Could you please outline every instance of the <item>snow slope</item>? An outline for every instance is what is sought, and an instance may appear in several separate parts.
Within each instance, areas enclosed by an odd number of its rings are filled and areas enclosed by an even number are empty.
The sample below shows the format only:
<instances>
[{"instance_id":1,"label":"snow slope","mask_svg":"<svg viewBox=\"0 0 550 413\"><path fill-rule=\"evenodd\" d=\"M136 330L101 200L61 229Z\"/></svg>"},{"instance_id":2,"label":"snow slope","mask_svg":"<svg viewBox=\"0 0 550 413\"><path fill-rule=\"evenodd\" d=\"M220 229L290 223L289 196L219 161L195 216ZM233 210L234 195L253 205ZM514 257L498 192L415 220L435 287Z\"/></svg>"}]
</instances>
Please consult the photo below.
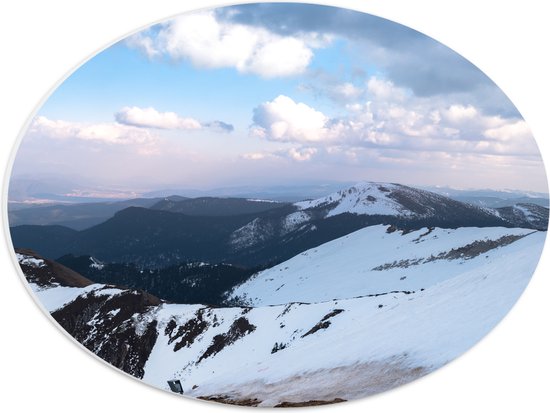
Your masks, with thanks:
<instances>
[{"instance_id":1,"label":"snow slope","mask_svg":"<svg viewBox=\"0 0 550 413\"><path fill-rule=\"evenodd\" d=\"M139 294L107 286L92 292L82 290L78 305L67 303L62 312L73 306L80 309L89 298L97 312L70 314L86 324L85 346L117 366L101 352L120 344L126 354L128 344L141 345L143 368L135 369L146 383L168 390L167 380L180 379L186 396L221 399L266 406L315 400L333 401L338 398L349 400L388 389L415 379L443 365L467 350L499 322L515 302L527 284L536 266L544 243L545 233L524 230L463 228L455 231L435 229L428 234L423 230L403 235L399 232L386 233L386 228L379 226L362 230L287 261L286 281L299 281L301 260L306 260L309 254L316 254L320 284L326 281L335 260L342 264L351 260L351 248L359 248L356 237L375 237L376 242L367 244L377 252L355 249L355 266L347 268L352 279L359 277L361 265L368 270L365 285L374 284L382 295L324 300L319 302L264 305L277 300L273 288L278 284L264 281L268 293L255 295L263 306L214 308L205 306L161 303L145 306L136 312L115 308L117 298ZM332 272L334 291L350 297L359 293L360 283L356 279L340 290L339 284L345 283L342 271ZM132 341L113 341L105 331L133 330ZM409 260L406 268L384 267L379 275L372 267L398 259ZM296 284L299 293L306 296L317 283L312 274L302 286ZM58 287L34 289L41 301L46 291L53 295ZM435 261L410 263L433 255L441 259ZM405 271L406 280L397 279L393 271ZM469 256L496 244L499 239L500 244L474 257ZM476 241L487 241L465 249L457 249ZM399 292L404 284L416 291ZM439 269L427 270L436 264L444 264ZM309 298L319 299L320 289ZM59 290L59 294L65 296L67 291ZM291 302L294 295L285 295ZM107 330L101 328L110 322Z\"/></svg>"},{"instance_id":2,"label":"snow slope","mask_svg":"<svg viewBox=\"0 0 550 413\"><path fill-rule=\"evenodd\" d=\"M303 210L334 204L326 216L334 216L345 212L358 214L381 215L411 215L412 211L406 209L397 201L389 196L393 191L403 188L401 185L386 183L366 182L359 183L347 189L342 190L321 198L309 201L304 201L293 204Z\"/></svg>"},{"instance_id":3,"label":"snow slope","mask_svg":"<svg viewBox=\"0 0 550 413\"><path fill-rule=\"evenodd\" d=\"M493 215L482 208L472 205L456 201L436 193L395 183L367 182L361 182L352 186L318 199L302 201L293 205L301 211L323 211L326 217L331 217L346 213L359 215L386 216L398 217L407 220L436 217L442 219L460 216L464 218L469 217L475 219L487 219Z\"/></svg>"},{"instance_id":4,"label":"snow slope","mask_svg":"<svg viewBox=\"0 0 550 413\"><path fill-rule=\"evenodd\" d=\"M144 380L162 387L168 370L173 369L173 377L182 380L186 394L194 396L227 395L237 399L258 397L264 405L273 405L283 400L295 401L316 399L331 400L336 397L351 399L392 387L420 376L452 360L481 339L508 311L526 286L540 254L545 234L535 233L514 242L495 255L491 265L473 268L421 291L409 294L396 293L379 296L327 301L309 305L300 303L244 309L207 309L211 321L217 316L219 325L189 347L176 352L164 331L170 320L177 319L180 325L189 317L189 310L182 314L182 307L165 305L153 316L159 321L159 339L146 365ZM256 329L219 353L196 364L188 360L197 360L211 342L215 334L226 332L229 324L239 317L245 317ZM330 324L311 333L324 320ZM283 349L272 353L277 344ZM380 387L377 383L389 380Z\"/></svg>"},{"instance_id":5,"label":"snow slope","mask_svg":"<svg viewBox=\"0 0 550 413\"><path fill-rule=\"evenodd\" d=\"M493 228L423 229L406 233L399 231L388 232L388 226L378 225L365 228L306 251L280 264L259 273L233 290L228 296L233 299L239 299L254 306L278 304L292 302L315 302L385 293L389 291L414 291L424 289L472 269L491 268L507 250L506 243L530 234L530 238L540 243L545 234L528 229Z\"/></svg>"},{"instance_id":6,"label":"snow slope","mask_svg":"<svg viewBox=\"0 0 550 413\"><path fill-rule=\"evenodd\" d=\"M64 307L64 306L73 301L80 296L89 292L100 289L105 286L101 284L93 284L84 288L60 286L56 286L51 288L41 288L35 284L31 284L32 289L39 297L42 304L48 311L53 312Z\"/></svg>"}]
</instances>

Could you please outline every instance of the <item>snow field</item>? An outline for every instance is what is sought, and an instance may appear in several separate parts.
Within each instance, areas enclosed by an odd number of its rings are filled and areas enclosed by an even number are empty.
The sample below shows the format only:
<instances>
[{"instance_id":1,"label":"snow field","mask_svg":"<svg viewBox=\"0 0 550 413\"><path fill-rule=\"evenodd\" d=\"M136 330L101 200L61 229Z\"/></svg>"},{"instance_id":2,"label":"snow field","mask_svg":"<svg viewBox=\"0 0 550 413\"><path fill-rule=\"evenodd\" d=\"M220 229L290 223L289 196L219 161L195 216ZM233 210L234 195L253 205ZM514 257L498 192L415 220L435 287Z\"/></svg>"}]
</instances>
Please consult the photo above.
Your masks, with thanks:
<instances>
[{"instance_id":1,"label":"snow field","mask_svg":"<svg viewBox=\"0 0 550 413\"><path fill-rule=\"evenodd\" d=\"M150 312L131 318L138 333L147 323L156 320L158 337L145 365L144 382L168 390L167 380L180 378L186 395L196 397L227 396L235 399L258 398L265 407L285 401L352 399L383 391L421 376L447 363L466 351L490 331L508 312L527 285L540 257L546 233L523 229L495 228L424 229L404 234L398 231L388 233L383 225L363 229L305 252L256 276L236 289L234 295L246 295L256 307L209 308L201 305L163 304L151 308ZM95 284L82 289L62 287L32 288L50 312L83 295L106 286ZM426 260L476 242L498 240L509 236L519 237L508 244L498 246L473 257L459 255L452 259ZM175 349L181 338L170 340L180 327L197 320L199 313L206 326L185 345ZM236 321L244 318L252 327L233 341L204 357L218 337L230 335ZM122 290L107 288L95 294L117 294Z\"/></svg>"}]
</instances>

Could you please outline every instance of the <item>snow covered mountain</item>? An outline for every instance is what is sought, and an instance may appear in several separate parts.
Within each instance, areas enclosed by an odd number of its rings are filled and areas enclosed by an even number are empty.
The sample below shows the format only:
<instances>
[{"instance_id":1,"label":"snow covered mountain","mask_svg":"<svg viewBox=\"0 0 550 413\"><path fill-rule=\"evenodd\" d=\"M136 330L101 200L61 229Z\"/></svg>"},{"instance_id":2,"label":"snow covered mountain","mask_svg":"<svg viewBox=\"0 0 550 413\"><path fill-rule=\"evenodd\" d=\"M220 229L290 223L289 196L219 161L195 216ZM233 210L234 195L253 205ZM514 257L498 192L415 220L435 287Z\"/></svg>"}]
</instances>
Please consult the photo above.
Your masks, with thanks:
<instances>
[{"instance_id":1,"label":"snow covered mountain","mask_svg":"<svg viewBox=\"0 0 550 413\"><path fill-rule=\"evenodd\" d=\"M363 182L321 198L294 203L297 210L282 216L258 217L233 232L230 237L230 244L237 250L260 247L277 238L284 238L283 243L291 242L296 238L303 239L319 233L321 228L330 227L349 228L348 233L364 227L379 224L392 224L402 228L415 229L438 226L443 228L501 226L508 226L546 230L548 223L548 209L537 205L527 204L522 207L528 214L512 214L499 210L484 208L454 200L445 196L424 190L392 183ZM345 235L339 232L338 236Z\"/></svg>"},{"instance_id":2,"label":"snow covered mountain","mask_svg":"<svg viewBox=\"0 0 550 413\"><path fill-rule=\"evenodd\" d=\"M339 191L325 197L309 201L304 201L294 204L301 210L323 210L328 217L346 213L365 215L398 216L404 218L412 218L443 217L448 214L455 215L459 213L463 215L483 215L485 211L483 209L459 202L435 193L394 183L363 182Z\"/></svg>"},{"instance_id":3,"label":"snow covered mountain","mask_svg":"<svg viewBox=\"0 0 550 413\"><path fill-rule=\"evenodd\" d=\"M410 232L396 230L392 227L378 225L365 228L306 251L280 264L258 273L236 288L228 295L230 299L238 300L254 306L273 305L291 302L302 302L311 303L330 300L386 294L390 291L412 292L427 288L473 269L491 268L510 244L526 237L539 240L544 234L529 229L511 228L476 228L470 227L454 229L428 228Z\"/></svg>"},{"instance_id":4,"label":"snow covered mountain","mask_svg":"<svg viewBox=\"0 0 550 413\"><path fill-rule=\"evenodd\" d=\"M286 260L306 250L372 225L393 225L401 229L415 230L425 227L456 228L461 227L518 227L545 230L547 226L547 208L535 206L523 208L540 208L536 212L524 215L470 205L427 191L397 184L365 182L314 200L307 200L292 204L261 202L241 199L203 198L174 202L169 200L169 212L165 210L131 207L118 212L105 222L82 231L77 231L61 226L22 225L9 227L15 247L29 248L49 258L55 259L68 254L79 256L88 255L107 263L133 263L143 268L154 269L177 265L183 262L225 263L244 268L267 267Z\"/></svg>"},{"instance_id":5,"label":"snow covered mountain","mask_svg":"<svg viewBox=\"0 0 550 413\"><path fill-rule=\"evenodd\" d=\"M258 217L233 232L230 236L230 243L236 251L251 248L259 248L277 238L283 238L283 244L298 238L303 239L321 233L323 229L347 228L347 232L341 232L331 238L336 238L366 226L378 224L393 224L403 228L417 229L426 226L454 227L465 226L506 226L507 222L495 213L479 207L465 204L431 192L398 184L363 182L321 198L294 203L295 210L279 216ZM324 243L330 239L323 238Z\"/></svg>"},{"instance_id":6,"label":"snow covered mountain","mask_svg":"<svg viewBox=\"0 0 550 413\"><path fill-rule=\"evenodd\" d=\"M494 210L497 216L518 227L527 227L526 223L530 224L530 227L541 230L545 230L548 228L549 212L548 208L538 205L530 203L519 203L512 206L497 208Z\"/></svg>"},{"instance_id":7,"label":"snow covered mountain","mask_svg":"<svg viewBox=\"0 0 550 413\"><path fill-rule=\"evenodd\" d=\"M326 243L262 272L233 291L232 298L245 295L255 306L211 307L203 305L170 304L142 291L93 283L72 273L70 278L62 266L28 251L18 251L19 263L32 289L55 320L84 346L112 365L157 387L168 390L167 380L181 380L184 395L227 403L255 406L300 406L349 400L380 392L415 379L447 363L472 346L500 321L521 294L537 264L546 234L534 230L497 228L422 229L413 231L398 230L394 227L377 225Z\"/></svg>"},{"instance_id":8,"label":"snow covered mountain","mask_svg":"<svg viewBox=\"0 0 550 413\"><path fill-rule=\"evenodd\" d=\"M364 182L315 200L303 201L295 204L300 210L317 209L324 209L327 216L333 216L344 213L349 213L370 215L411 216L418 213L433 213L433 209L429 206L435 200L440 202L443 198L427 191L419 190L401 185L388 183Z\"/></svg>"}]
</instances>

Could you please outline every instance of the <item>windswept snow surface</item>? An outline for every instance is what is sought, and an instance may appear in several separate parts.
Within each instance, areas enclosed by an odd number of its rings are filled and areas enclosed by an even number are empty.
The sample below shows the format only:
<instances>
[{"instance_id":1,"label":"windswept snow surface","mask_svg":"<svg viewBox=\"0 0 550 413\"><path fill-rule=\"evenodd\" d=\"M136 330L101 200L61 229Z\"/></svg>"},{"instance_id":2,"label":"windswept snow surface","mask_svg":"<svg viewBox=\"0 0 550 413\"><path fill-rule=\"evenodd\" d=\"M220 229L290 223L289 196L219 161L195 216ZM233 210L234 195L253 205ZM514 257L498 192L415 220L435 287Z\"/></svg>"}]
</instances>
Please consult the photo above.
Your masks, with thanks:
<instances>
[{"instance_id":1,"label":"windswept snow surface","mask_svg":"<svg viewBox=\"0 0 550 413\"><path fill-rule=\"evenodd\" d=\"M281 304L291 302L315 302L385 293L389 291L414 291L424 289L473 269L489 268L497 264L507 250L506 243L516 238L528 235L537 246L545 235L529 229L507 228L460 228L456 229L426 228L404 234L399 231L388 233L386 226L378 225L365 228L306 251L278 265L257 274L231 292L230 298L240 298L255 306ZM452 249L457 252L448 254Z\"/></svg>"},{"instance_id":2,"label":"windswept snow surface","mask_svg":"<svg viewBox=\"0 0 550 413\"><path fill-rule=\"evenodd\" d=\"M31 288L38 296L42 304L50 313L58 310L74 300L78 297L89 292L101 289L105 285L99 284L93 284L87 287L83 288L61 286L57 286L50 288L44 288L40 287L36 284L30 284Z\"/></svg>"},{"instance_id":3,"label":"windswept snow surface","mask_svg":"<svg viewBox=\"0 0 550 413\"><path fill-rule=\"evenodd\" d=\"M475 267L465 266L462 273L430 285L425 290L412 293L392 293L379 296L334 300L310 304L299 303L251 308L207 309L205 320L218 320L219 325L210 329L190 347L175 351L168 335L164 334L170 320L176 319L178 326L188 320L198 307L164 304L155 316L158 321L159 339L145 367L144 381L166 388L166 380L176 378L181 379L186 395L199 396L228 394L235 398L261 397L262 405L273 405L283 400L299 401L317 399L329 400L335 392L343 399L353 399L370 393L384 377L395 374L397 378L386 385L384 390L422 375L450 361L468 349L492 329L509 310L526 286L539 258L545 234L532 233L493 253L487 265ZM245 317L257 329L214 356L195 363L216 335L227 331L229 325L240 317ZM311 333L315 326L323 324L322 319L331 323ZM337 379L331 375L335 371L346 372ZM277 343L284 348L272 353Z\"/></svg>"},{"instance_id":4,"label":"windswept snow surface","mask_svg":"<svg viewBox=\"0 0 550 413\"><path fill-rule=\"evenodd\" d=\"M385 226L367 228L320 246L260 274L239 288L258 306L215 308L199 305L161 303L122 322L133 327L138 336L154 325L157 335L144 366L143 381L168 391L167 380L180 379L186 396L237 400L256 399L259 406L273 406L282 402L300 402L315 400L353 399L386 390L424 375L454 359L480 340L505 316L525 288L540 257L546 233L529 230L497 228L424 229L404 234L398 231L388 233ZM90 337L97 349L110 345L109 336ZM47 301L45 294L57 288L36 291L39 298ZM116 300L116 288L101 287ZM276 291L282 282L288 283L293 289ZM51 311L60 304L61 300L49 307ZM82 296L87 294L86 289L80 289Z\"/></svg>"}]
</instances>

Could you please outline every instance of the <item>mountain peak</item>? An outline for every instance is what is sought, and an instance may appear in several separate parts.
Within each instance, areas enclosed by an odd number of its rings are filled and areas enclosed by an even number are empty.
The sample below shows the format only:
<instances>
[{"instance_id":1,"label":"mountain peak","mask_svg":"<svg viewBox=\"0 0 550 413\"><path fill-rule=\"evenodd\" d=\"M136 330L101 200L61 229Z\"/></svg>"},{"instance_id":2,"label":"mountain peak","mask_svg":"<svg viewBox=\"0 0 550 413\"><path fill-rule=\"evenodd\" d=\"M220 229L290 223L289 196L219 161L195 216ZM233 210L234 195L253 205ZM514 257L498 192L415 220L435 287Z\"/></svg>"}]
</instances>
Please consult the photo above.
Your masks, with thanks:
<instances>
[{"instance_id":1,"label":"mountain peak","mask_svg":"<svg viewBox=\"0 0 550 413\"><path fill-rule=\"evenodd\" d=\"M489 225L506 225L506 222L493 214L479 207L457 201L445 196L425 190L394 183L370 182L360 182L352 186L317 199L303 201L293 204L301 211L315 211L326 217L331 217L343 214L392 217L409 221L414 220L431 220L436 219L438 225L445 223L452 226L460 226L465 224L482 226Z\"/></svg>"},{"instance_id":2,"label":"mountain peak","mask_svg":"<svg viewBox=\"0 0 550 413\"><path fill-rule=\"evenodd\" d=\"M416 213L420 213L427 212L416 207L410 209L410 202L401 202L409 199L418 198L421 193L425 192L398 184L393 183L371 182L360 182L350 187L314 200L299 202L295 204L299 209L321 208L325 208L329 209L327 216L332 216L347 212L356 214L375 215L404 216L410 216Z\"/></svg>"}]
</instances>

